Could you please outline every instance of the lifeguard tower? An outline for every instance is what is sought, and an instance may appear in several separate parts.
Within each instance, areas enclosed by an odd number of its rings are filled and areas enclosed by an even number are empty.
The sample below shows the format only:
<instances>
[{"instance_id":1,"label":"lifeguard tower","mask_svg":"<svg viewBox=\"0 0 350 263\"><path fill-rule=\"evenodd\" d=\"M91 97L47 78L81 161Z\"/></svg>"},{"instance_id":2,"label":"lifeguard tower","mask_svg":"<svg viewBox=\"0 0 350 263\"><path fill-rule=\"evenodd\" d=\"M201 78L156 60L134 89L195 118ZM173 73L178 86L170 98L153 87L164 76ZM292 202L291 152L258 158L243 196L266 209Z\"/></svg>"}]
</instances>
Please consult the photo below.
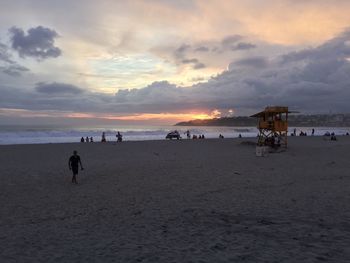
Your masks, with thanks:
<instances>
[{"instance_id":1,"label":"lifeguard tower","mask_svg":"<svg viewBox=\"0 0 350 263\"><path fill-rule=\"evenodd\" d=\"M250 116L258 118L258 125L257 127L259 131L258 138L258 146L265 146L278 147L280 146L287 147L288 120L288 114L291 113L288 109L288 107L280 106L275 106L271 107L266 107L265 110Z\"/></svg>"}]
</instances>

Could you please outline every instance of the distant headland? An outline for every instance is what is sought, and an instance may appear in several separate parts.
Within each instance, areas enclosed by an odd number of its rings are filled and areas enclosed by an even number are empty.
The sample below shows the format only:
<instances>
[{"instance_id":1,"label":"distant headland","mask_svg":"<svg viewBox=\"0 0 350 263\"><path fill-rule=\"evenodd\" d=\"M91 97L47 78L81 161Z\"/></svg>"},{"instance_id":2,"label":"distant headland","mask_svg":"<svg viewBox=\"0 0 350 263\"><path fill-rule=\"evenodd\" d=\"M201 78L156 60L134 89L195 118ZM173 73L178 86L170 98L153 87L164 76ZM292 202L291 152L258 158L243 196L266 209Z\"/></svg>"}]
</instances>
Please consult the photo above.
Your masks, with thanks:
<instances>
[{"instance_id":1,"label":"distant headland","mask_svg":"<svg viewBox=\"0 0 350 263\"><path fill-rule=\"evenodd\" d=\"M291 127L350 127L350 114L318 114L316 115L290 115L288 118L290 128ZM256 126L257 122L256 118L245 116L239 116L235 117L225 117L209 119L201 120L191 120L189 121L176 123L175 126L226 126L243 127Z\"/></svg>"}]
</instances>

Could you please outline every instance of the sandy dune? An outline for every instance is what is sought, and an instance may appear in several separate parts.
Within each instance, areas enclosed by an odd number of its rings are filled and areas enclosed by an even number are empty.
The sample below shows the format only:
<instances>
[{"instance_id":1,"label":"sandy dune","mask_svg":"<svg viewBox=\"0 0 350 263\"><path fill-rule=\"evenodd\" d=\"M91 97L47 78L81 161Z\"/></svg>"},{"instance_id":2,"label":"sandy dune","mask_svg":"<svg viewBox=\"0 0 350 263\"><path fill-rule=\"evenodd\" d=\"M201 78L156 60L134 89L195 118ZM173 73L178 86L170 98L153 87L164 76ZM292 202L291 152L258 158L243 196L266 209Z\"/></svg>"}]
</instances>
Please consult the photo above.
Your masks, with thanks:
<instances>
[{"instance_id":1,"label":"sandy dune","mask_svg":"<svg viewBox=\"0 0 350 263\"><path fill-rule=\"evenodd\" d=\"M290 148L285 152L271 154L267 157L256 157L254 146L241 143L244 139L125 142L119 144L111 143L26 145L0 146L0 262L324 262L350 262L350 137L340 137L338 142L325 141L320 137L299 137L290 139ZM74 149L78 150L86 169L78 175L79 185L70 184L71 175L68 169L68 159Z\"/></svg>"}]
</instances>

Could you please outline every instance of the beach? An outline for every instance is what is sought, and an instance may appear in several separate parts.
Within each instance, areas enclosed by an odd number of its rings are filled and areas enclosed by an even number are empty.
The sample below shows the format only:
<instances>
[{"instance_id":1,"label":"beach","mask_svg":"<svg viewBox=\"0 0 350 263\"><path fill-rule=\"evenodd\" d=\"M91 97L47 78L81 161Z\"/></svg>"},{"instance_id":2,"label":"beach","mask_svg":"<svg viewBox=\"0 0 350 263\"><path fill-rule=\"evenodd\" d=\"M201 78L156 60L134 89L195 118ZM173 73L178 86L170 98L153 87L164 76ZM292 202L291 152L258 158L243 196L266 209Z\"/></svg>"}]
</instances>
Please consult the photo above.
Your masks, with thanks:
<instances>
[{"instance_id":1,"label":"beach","mask_svg":"<svg viewBox=\"0 0 350 263\"><path fill-rule=\"evenodd\" d=\"M330 141L318 136L314 137L289 137L289 146L287 150L261 157L255 157L255 138L157 141L134 141L118 143L74 143L18 145L0 145L0 262L324 262L350 262L350 167L349 158L350 136L338 136L338 141ZM68 168L68 159L76 149L85 169L77 174L78 185L71 184L71 173Z\"/></svg>"}]
</instances>

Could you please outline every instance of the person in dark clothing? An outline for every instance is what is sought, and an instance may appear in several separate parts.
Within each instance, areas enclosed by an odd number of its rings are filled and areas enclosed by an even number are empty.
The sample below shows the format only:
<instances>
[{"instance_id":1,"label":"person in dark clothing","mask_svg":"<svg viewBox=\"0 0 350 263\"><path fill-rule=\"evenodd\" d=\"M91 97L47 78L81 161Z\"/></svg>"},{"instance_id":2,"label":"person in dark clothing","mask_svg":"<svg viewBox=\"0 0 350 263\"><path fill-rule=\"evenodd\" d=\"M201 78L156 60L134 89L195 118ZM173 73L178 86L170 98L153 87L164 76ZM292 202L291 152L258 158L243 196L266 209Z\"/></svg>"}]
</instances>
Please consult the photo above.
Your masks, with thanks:
<instances>
[{"instance_id":1,"label":"person in dark clothing","mask_svg":"<svg viewBox=\"0 0 350 263\"><path fill-rule=\"evenodd\" d=\"M83 137L82 136L80 141L83 143L85 142Z\"/></svg>"},{"instance_id":2,"label":"person in dark clothing","mask_svg":"<svg viewBox=\"0 0 350 263\"><path fill-rule=\"evenodd\" d=\"M105 133L104 131L102 134L102 138L101 142L106 142Z\"/></svg>"},{"instance_id":3,"label":"person in dark clothing","mask_svg":"<svg viewBox=\"0 0 350 263\"><path fill-rule=\"evenodd\" d=\"M77 151L73 151L73 155L69 158L68 166L69 164L69 169L72 170L73 173L72 182L73 183L77 184L76 176L78 173L79 167L79 163L82 171L85 168L83 168L81 160L79 155L77 155Z\"/></svg>"},{"instance_id":4,"label":"person in dark clothing","mask_svg":"<svg viewBox=\"0 0 350 263\"><path fill-rule=\"evenodd\" d=\"M187 139L191 139L191 135L189 130L188 129L185 133L187 137Z\"/></svg>"},{"instance_id":5,"label":"person in dark clothing","mask_svg":"<svg viewBox=\"0 0 350 263\"><path fill-rule=\"evenodd\" d=\"M118 130L116 137L117 137L117 142L122 142L122 136Z\"/></svg>"}]
</instances>

